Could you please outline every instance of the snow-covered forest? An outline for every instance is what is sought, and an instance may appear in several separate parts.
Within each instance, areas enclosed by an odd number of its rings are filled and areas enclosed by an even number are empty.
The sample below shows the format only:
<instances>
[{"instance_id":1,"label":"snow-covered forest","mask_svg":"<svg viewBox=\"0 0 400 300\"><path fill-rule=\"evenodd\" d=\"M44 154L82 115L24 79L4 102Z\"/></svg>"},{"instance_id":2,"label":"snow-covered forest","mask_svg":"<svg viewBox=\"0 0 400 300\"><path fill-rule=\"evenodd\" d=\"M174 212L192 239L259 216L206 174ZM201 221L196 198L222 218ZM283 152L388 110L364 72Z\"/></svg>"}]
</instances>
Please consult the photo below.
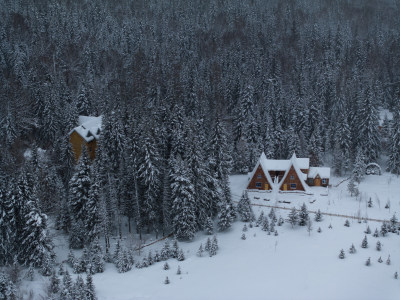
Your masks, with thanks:
<instances>
[{"instance_id":1,"label":"snow-covered forest","mask_svg":"<svg viewBox=\"0 0 400 300\"><path fill-rule=\"evenodd\" d=\"M42 1L0 0L0 267L33 268L45 276L50 276L57 260L54 241L57 236L66 236L69 248L101 253L111 262L112 237L122 239L133 234L138 241L153 235L155 239L172 234L178 241L191 241L200 230L212 233L228 230L238 215L229 183L231 174L244 174L251 171L262 151L270 158L287 159L295 152L299 157L309 157L311 166L330 166L336 176L353 176L353 186L361 181L362 175L356 173L368 163L384 163L384 171L400 174L400 5L398 1L353 0L323 1L202 0ZM91 161L85 151L76 164L68 135L77 124L79 115L104 117L95 160ZM0 293L6 293L7 278L0 274Z\"/></svg>"}]
</instances>

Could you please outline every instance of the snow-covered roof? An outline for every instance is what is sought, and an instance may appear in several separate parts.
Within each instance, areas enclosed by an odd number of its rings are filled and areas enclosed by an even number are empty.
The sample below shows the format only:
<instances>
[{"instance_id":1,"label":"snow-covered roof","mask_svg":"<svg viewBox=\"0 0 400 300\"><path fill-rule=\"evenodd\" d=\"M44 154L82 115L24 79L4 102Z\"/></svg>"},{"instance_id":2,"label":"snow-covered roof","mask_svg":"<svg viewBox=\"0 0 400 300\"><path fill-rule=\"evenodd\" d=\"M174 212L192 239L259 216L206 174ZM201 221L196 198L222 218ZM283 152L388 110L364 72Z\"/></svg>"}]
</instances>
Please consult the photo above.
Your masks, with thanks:
<instances>
[{"instance_id":1,"label":"snow-covered roof","mask_svg":"<svg viewBox=\"0 0 400 300\"><path fill-rule=\"evenodd\" d=\"M325 178L329 179L330 177L330 168L328 167L310 167L307 178L315 178L318 174L320 177L321 178Z\"/></svg>"},{"instance_id":2,"label":"snow-covered roof","mask_svg":"<svg viewBox=\"0 0 400 300\"><path fill-rule=\"evenodd\" d=\"M267 159L264 152L263 152L260 157L257 163L254 168L249 177L249 181L250 180L252 179L254 175L257 170L258 166L261 165L261 169L262 168L265 175L268 181L271 185L271 186L273 185L273 181L268 171L268 169L265 163L266 163Z\"/></svg>"},{"instance_id":3,"label":"snow-covered roof","mask_svg":"<svg viewBox=\"0 0 400 300\"><path fill-rule=\"evenodd\" d=\"M78 122L79 126L75 127L72 131L71 129L70 135L74 131L76 131L86 142L90 142L94 139L98 140L100 135L102 123L102 116L97 117L89 116L79 116Z\"/></svg>"},{"instance_id":4,"label":"snow-covered roof","mask_svg":"<svg viewBox=\"0 0 400 300\"><path fill-rule=\"evenodd\" d=\"M290 165L291 165L290 160L276 160L266 159L264 163L269 171L286 171ZM297 158L297 163L300 169L308 169L309 167L309 158Z\"/></svg>"},{"instance_id":5,"label":"snow-covered roof","mask_svg":"<svg viewBox=\"0 0 400 300\"><path fill-rule=\"evenodd\" d=\"M278 189L280 189L286 178L292 166L299 177L300 178L304 180L300 180L301 185L302 184L305 193L309 193L309 187L305 182L306 177L307 179L307 174L305 174L299 169L301 169L298 162L299 159L297 158L295 153L294 152L290 160L289 159L289 163L285 173L282 179L279 184Z\"/></svg>"}]
</instances>

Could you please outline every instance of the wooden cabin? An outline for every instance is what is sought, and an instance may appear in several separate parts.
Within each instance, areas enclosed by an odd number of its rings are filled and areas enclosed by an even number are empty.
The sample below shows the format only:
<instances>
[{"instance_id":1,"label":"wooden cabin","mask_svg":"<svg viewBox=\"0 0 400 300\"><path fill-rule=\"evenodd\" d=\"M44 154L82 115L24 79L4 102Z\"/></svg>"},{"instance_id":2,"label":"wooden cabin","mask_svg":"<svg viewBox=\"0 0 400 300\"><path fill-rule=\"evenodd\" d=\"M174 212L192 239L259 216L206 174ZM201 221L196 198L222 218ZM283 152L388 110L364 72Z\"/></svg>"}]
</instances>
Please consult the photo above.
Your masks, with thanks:
<instances>
[{"instance_id":1,"label":"wooden cabin","mask_svg":"<svg viewBox=\"0 0 400 300\"><path fill-rule=\"evenodd\" d=\"M69 136L70 134L70 140L76 161L78 161L82 150L84 145L86 146L89 156L92 160L95 158L95 152L97 147L97 143L101 132L102 117L80 116L78 121L79 125L70 131Z\"/></svg>"},{"instance_id":2,"label":"wooden cabin","mask_svg":"<svg viewBox=\"0 0 400 300\"><path fill-rule=\"evenodd\" d=\"M249 181L247 189L262 190L271 191L275 189L285 192L294 191L309 192L309 186L329 186L330 168L318 167L309 167L309 158L297 158L295 154L288 160L277 160L267 159L263 152L254 169L249 175Z\"/></svg>"},{"instance_id":3,"label":"wooden cabin","mask_svg":"<svg viewBox=\"0 0 400 300\"><path fill-rule=\"evenodd\" d=\"M324 167L311 167L308 174L307 179L307 184L310 186L321 186L326 187L329 185L330 175L330 168Z\"/></svg>"}]
</instances>

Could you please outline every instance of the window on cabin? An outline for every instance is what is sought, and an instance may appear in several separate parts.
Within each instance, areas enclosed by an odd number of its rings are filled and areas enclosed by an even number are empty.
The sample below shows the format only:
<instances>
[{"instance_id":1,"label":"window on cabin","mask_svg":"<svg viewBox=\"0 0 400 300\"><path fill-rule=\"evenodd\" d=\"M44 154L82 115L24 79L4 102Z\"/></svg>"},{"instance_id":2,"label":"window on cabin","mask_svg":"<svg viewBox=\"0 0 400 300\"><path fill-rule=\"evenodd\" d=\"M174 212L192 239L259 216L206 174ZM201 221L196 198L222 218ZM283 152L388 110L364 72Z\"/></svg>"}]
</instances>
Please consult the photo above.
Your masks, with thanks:
<instances>
[{"instance_id":1,"label":"window on cabin","mask_svg":"<svg viewBox=\"0 0 400 300\"><path fill-rule=\"evenodd\" d=\"M310 178L309 180L309 184L312 185L314 185L314 179Z\"/></svg>"},{"instance_id":2,"label":"window on cabin","mask_svg":"<svg viewBox=\"0 0 400 300\"><path fill-rule=\"evenodd\" d=\"M327 183L327 179L322 179L322 184L326 184Z\"/></svg>"},{"instance_id":3,"label":"window on cabin","mask_svg":"<svg viewBox=\"0 0 400 300\"><path fill-rule=\"evenodd\" d=\"M291 183L290 185L290 189L296 189L296 183Z\"/></svg>"},{"instance_id":4,"label":"window on cabin","mask_svg":"<svg viewBox=\"0 0 400 300\"><path fill-rule=\"evenodd\" d=\"M294 175L290 175L290 180L294 180Z\"/></svg>"},{"instance_id":5,"label":"window on cabin","mask_svg":"<svg viewBox=\"0 0 400 300\"><path fill-rule=\"evenodd\" d=\"M260 175L259 173L257 176L258 179L261 179L262 177L261 173Z\"/></svg>"},{"instance_id":6,"label":"window on cabin","mask_svg":"<svg viewBox=\"0 0 400 300\"><path fill-rule=\"evenodd\" d=\"M256 182L256 186L257 188L261 188L262 187L262 183L260 182Z\"/></svg>"}]
</instances>

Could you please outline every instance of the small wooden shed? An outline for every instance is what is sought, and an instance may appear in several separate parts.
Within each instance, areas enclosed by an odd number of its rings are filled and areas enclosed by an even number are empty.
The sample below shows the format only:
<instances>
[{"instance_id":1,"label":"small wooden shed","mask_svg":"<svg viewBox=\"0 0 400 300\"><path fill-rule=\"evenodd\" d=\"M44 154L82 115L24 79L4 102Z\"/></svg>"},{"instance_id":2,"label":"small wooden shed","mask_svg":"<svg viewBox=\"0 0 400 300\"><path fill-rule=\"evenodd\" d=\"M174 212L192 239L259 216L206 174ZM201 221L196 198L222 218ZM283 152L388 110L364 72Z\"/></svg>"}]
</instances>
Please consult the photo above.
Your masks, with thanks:
<instances>
[{"instance_id":1,"label":"small wooden shed","mask_svg":"<svg viewBox=\"0 0 400 300\"><path fill-rule=\"evenodd\" d=\"M86 146L89 156L93 160L95 157L95 152L97 147L97 143L101 132L102 116L97 117L87 116L80 116L78 121L79 125L70 131L69 136L70 134L70 140L76 161L78 161L82 151L83 146Z\"/></svg>"}]
</instances>

